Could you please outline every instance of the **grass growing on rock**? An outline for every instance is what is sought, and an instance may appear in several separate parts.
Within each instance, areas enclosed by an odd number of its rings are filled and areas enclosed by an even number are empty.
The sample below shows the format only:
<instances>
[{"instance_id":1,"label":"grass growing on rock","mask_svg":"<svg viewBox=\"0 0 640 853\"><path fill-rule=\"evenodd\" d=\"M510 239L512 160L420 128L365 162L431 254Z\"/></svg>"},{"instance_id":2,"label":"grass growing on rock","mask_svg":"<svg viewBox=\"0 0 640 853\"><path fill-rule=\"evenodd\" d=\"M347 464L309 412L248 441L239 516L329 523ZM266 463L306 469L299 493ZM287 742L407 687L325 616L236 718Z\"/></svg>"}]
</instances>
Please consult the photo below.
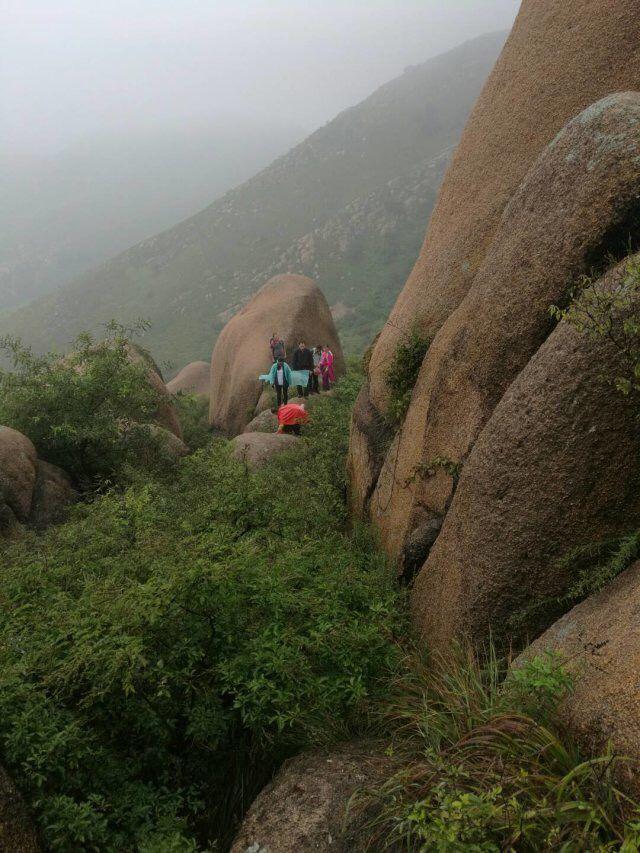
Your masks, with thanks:
<instances>
[{"instance_id":1,"label":"grass growing on rock","mask_svg":"<svg viewBox=\"0 0 640 853\"><path fill-rule=\"evenodd\" d=\"M302 748L348 736L366 726L372 706L379 701L399 659L396 637L405 629L390 571L364 531L347 532L344 497L347 424L360 379L350 376L337 387L334 398L318 401L308 435L294 450L254 475L230 457L227 442L217 439L186 460L167 479L141 480L76 508L69 522L40 536L29 535L0 554L0 742L4 759L35 813L48 848L55 850L189 850L225 842L248 801L284 757Z\"/></svg>"},{"instance_id":2,"label":"grass growing on rock","mask_svg":"<svg viewBox=\"0 0 640 853\"><path fill-rule=\"evenodd\" d=\"M396 757L398 769L378 788L358 793L351 805L351 813L359 816L361 840L367 849L437 853L521 851L528 853L543 851L636 851L640 842L640 807L616 787L615 770L620 760L609 754L586 759L557 720L556 707L572 684L557 657L538 657L509 673L492 650L480 657L468 647L458 646L447 656L432 660L416 653L405 663L404 673L395 687L386 723L393 732L389 751Z\"/></svg>"}]
</instances>

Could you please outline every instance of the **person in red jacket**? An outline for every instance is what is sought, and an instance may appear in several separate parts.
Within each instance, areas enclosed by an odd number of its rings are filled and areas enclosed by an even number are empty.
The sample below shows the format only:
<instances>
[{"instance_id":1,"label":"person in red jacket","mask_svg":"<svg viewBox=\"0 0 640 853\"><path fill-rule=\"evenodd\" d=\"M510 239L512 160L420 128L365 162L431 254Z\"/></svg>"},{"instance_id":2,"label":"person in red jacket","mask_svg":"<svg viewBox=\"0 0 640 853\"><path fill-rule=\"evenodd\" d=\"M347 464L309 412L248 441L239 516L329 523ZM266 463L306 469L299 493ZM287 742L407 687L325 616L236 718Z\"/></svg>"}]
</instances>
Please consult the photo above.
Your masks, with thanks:
<instances>
[{"instance_id":1,"label":"person in red jacket","mask_svg":"<svg viewBox=\"0 0 640 853\"><path fill-rule=\"evenodd\" d=\"M281 433L300 435L302 425L308 423L310 418L308 413L305 409L304 404L299 404L290 403L285 405L280 406L277 411L278 421L278 432Z\"/></svg>"}]
</instances>

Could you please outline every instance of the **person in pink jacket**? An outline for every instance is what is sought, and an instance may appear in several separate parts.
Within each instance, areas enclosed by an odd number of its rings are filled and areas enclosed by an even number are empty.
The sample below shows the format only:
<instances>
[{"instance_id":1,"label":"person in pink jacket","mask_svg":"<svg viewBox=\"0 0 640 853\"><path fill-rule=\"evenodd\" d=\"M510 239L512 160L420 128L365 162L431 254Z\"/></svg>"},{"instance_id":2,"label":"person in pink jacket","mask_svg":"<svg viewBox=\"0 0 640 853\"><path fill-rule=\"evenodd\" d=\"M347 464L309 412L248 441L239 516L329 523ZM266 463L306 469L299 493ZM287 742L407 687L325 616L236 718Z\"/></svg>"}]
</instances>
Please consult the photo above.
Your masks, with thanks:
<instances>
[{"instance_id":1,"label":"person in pink jacket","mask_svg":"<svg viewBox=\"0 0 640 853\"><path fill-rule=\"evenodd\" d=\"M334 358L333 354L327 345L322 345L322 354L319 365L322 377L322 386L324 391L330 390L330 383L335 382L335 375L333 367Z\"/></svg>"}]
</instances>

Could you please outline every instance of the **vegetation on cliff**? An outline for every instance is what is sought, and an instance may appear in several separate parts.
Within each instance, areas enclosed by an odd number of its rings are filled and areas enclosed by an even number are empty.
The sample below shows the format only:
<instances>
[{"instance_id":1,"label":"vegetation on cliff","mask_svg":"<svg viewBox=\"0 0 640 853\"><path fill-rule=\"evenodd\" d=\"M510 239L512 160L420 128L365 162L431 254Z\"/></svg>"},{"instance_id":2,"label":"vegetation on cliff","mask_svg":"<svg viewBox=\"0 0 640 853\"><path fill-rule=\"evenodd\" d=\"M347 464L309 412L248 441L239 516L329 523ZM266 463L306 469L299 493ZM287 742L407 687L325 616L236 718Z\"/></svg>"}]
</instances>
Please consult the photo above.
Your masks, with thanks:
<instances>
[{"instance_id":1,"label":"vegetation on cliff","mask_svg":"<svg viewBox=\"0 0 640 853\"><path fill-rule=\"evenodd\" d=\"M364 531L347 532L344 496L347 425L359 378L350 377L316 407L308 437L287 457L254 474L230 458L226 441L214 440L164 477L144 475L124 489L114 489L77 508L69 522L40 536L27 536L0 554L0 742L4 759L29 801L49 847L55 850L99 849L186 850L209 844L234 828L234 820L284 757L307 746L346 736L362 728L398 662L396 637L403 629L402 609L387 566Z\"/></svg>"}]
</instances>

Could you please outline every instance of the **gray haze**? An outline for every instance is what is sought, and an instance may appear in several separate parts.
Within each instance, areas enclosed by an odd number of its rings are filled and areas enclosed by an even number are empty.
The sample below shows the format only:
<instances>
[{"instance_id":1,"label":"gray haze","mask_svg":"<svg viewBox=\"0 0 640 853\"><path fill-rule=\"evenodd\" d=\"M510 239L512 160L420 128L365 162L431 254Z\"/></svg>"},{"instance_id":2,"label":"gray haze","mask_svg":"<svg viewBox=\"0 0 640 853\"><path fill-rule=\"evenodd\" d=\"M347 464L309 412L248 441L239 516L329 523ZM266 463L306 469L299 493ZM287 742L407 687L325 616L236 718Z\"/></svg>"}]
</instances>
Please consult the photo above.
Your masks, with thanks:
<instances>
[{"instance_id":1,"label":"gray haze","mask_svg":"<svg viewBox=\"0 0 640 853\"><path fill-rule=\"evenodd\" d=\"M0 0L0 147L15 154L50 154L83 137L177 121L185 123L238 116L268 117L270 121L312 130L402 71L406 65L419 63L483 32L508 28L517 12L519 0Z\"/></svg>"}]
</instances>

